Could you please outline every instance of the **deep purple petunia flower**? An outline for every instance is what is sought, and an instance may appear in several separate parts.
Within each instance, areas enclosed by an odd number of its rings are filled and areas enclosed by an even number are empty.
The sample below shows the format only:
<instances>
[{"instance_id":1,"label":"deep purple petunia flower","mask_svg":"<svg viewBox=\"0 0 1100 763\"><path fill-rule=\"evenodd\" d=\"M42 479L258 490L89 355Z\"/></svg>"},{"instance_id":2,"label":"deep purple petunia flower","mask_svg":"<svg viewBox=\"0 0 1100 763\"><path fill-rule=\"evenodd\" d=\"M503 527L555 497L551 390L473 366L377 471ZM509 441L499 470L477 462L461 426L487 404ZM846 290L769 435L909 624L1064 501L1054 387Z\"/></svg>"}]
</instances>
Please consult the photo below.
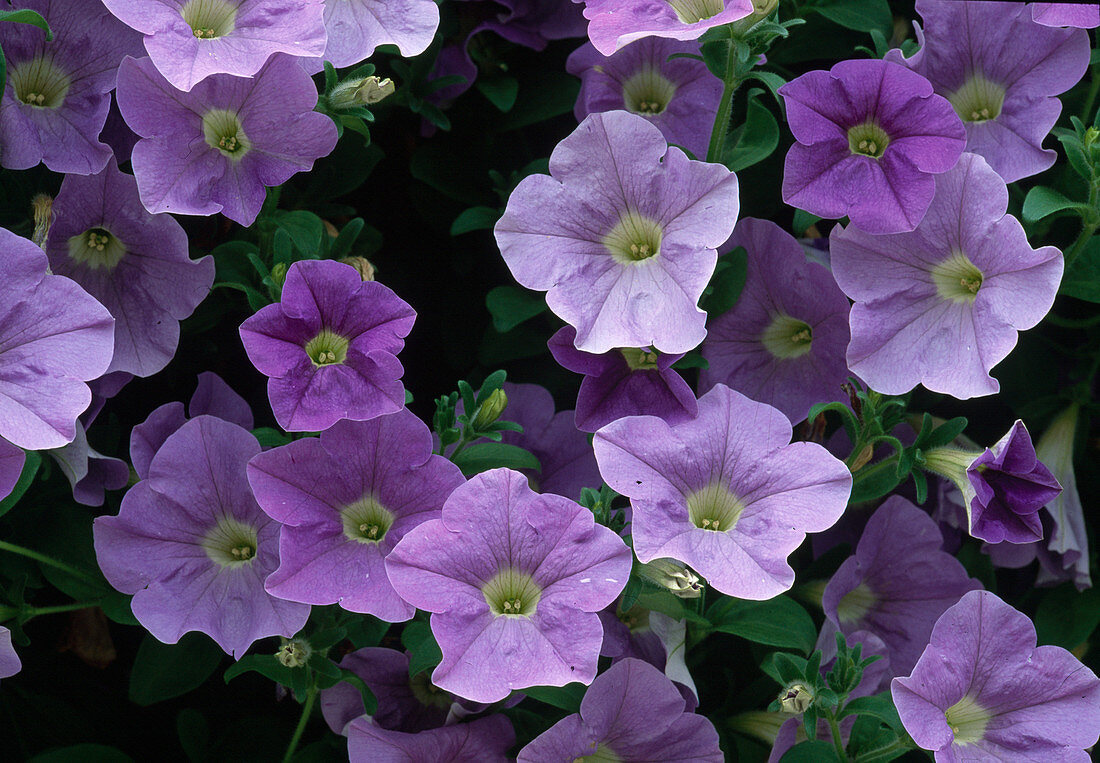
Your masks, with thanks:
<instances>
[{"instance_id":1,"label":"deep purple petunia flower","mask_svg":"<svg viewBox=\"0 0 1100 763\"><path fill-rule=\"evenodd\" d=\"M508 763L507 751L515 744L515 733L507 717L498 714L468 722L410 733L387 730L373 724L365 717L354 720L347 727L349 759L351 763L374 763L406 761L447 761L451 763Z\"/></svg>"},{"instance_id":2,"label":"deep purple petunia flower","mask_svg":"<svg viewBox=\"0 0 1100 763\"><path fill-rule=\"evenodd\" d=\"M595 524L592 513L572 501L552 494L535 495L522 474L508 469L495 469L477 475L449 495L441 516L409 531L385 561L393 588L411 605L433 613L430 625L444 657L431 676L434 685L475 702L496 702L513 690L533 686L562 686L574 680L588 685L595 676L603 631L597 613L620 594L629 576L632 556L623 541L608 528Z\"/></svg>"},{"instance_id":3,"label":"deep purple petunia flower","mask_svg":"<svg viewBox=\"0 0 1100 763\"><path fill-rule=\"evenodd\" d=\"M1032 13L1032 20L1041 25L1058 27L1093 28L1100 26L1100 3L1093 2L1073 3L1045 2L1032 2L1030 6Z\"/></svg>"},{"instance_id":4,"label":"deep purple petunia flower","mask_svg":"<svg viewBox=\"0 0 1100 763\"><path fill-rule=\"evenodd\" d=\"M207 633L229 654L238 659L257 639L273 635L292 636L307 622L310 606L278 599L264 591L264 580L279 564L277 540L280 525L263 513L253 497L245 475L246 462L261 449L254 437L238 426L211 416L200 416L186 423L164 443L152 460L147 478L133 486L123 499L119 516L98 516L93 525L94 544L100 568L114 588L134 596L131 605L135 616L155 637L166 643L176 643L184 633L196 630Z\"/></svg>"},{"instance_id":5,"label":"deep purple petunia flower","mask_svg":"<svg viewBox=\"0 0 1100 763\"><path fill-rule=\"evenodd\" d=\"M331 152L337 141L336 127L330 118L313 111L318 95L311 79L292 57L277 53L252 78L212 75L187 93L178 93L147 59L125 59L119 69L118 105L129 126L143 138L133 148L132 164L142 202L149 211L204 215L220 213L243 225L252 225L265 199L265 186L277 186L298 172L311 169L315 160Z\"/></svg>"},{"instance_id":6,"label":"deep purple petunia flower","mask_svg":"<svg viewBox=\"0 0 1100 763\"><path fill-rule=\"evenodd\" d=\"M848 367L876 390L887 394L904 394L920 382L929 389L962 399L997 392L999 384L988 372L1015 347L1018 331L1036 325L1051 307L1063 271L1063 258L1055 247L1031 248L1020 223L1007 212L1008 194L1004 181L977 155L966 153L955 167L935 179L936 195L923 222L911 233L873 236L853 226L833 228L830 239L833 273L841 289L855 302L850 315L852 338L847 351Z\"/></svg>"},{"instance_id":7,"label":"deep purple petunia flower","mask_svg":"<svg viewBox=\"0 0 1100 763\"><path fill-rule=\"evenodd\" d=\"M581 703L579 713L567 716L523 748L518 755L518 763L542 763L581 760L634 761L692 761L696 763L720 763L724 759L718 743L718 734L710 720L703 716L684 711L685 703L678 690L666 676L645 661L629 658L617 662L592 682Z\"/></svg>"},{"instance_id":8,"label":"deep purple petunia flower","mask_svg":"<svg viewBox=\"0 0 1100 763\"><path fill-rule=\"evenodd\" d=\"M187 92L210 75L223 74L251 77L259 71L273 54L282 52L294 56L320 56L325 49L327 36L323 20L323 0L102 0L107 9L126 24L144 34L144 46L154 66L175 89Z\"/></svg>"},{"instance_id":9,"label":"deep purple petunia flower","mask_svg":"<svg viewBox=\"0 0 1100 763\"><path fill-rule=\"evenodd\" d=\"M821 217L836 218L848 215L854 225L872 234L912 231L924 216L934 195L934 176L951 168L959 158L965 144L965 130L947 99L933 93L932 84L900 65L876 59L842 61L827 71L810 71L778 89L786 104L789 126L796 140L786 156L782 192L784 201Z\"/></svg>"},{"instance_id":10,"label":"deep purple petunia flower","mask_svg":"<svg viewBox=\"0 0 1100 763\"><path fill-rule=\"evenodd\" d=\"M936 93L947 98L966 125L966 151L981 155L1007 183L1044 171L1054 163L1058 152L1040 146L1058 118L1062 105L1055 96L1069 89L1083 77L1089 63L1089 35L1084 30L1051 28L1032 22L1030 8L1018 2L958 2L943 0L917 0L916 9L924 21L924 28L916 27L920 49L908 60L896 49L889 52L886 59L904 64L930 81Z\"/></svg>"},{"instance_id":11,"label":"deep purple petunia flower","mask_svg":"<svg viewBox=\"0 0 1100 763\"><path fill-rule=\"evenodd\" d=\"M953 556L941 550L943 539L936 522L902 496L889 497L875 512L865 528L853 555L844 562L826 585L823 597L823 607L827 620L818 641L818 649L832 646L837 629L848 637L857 631L867 631L883 641L891 670L883 679L909 674L925 647L936 620L965 593L982 587Z\"/></svg>"},{"instance_id":12,"label":"deep purple petunia flower","mask_svg":"<svg viewBox=\"0 0 1100 763\"><path fill-rule=\"evenodd\" d=\"M261 509L283 525L280 536L280 566L264 583L269 593L284 599L324 605L336 603L348 611L368 613L392 623L410 619L415 611L389 584L383 560L410 529L438 516L446 497L464 480L457 466L432 452L432 436L426 425L406 409L366 421L339 421L319 437L302 439L255 456L248 465L248 478Z\"/></svg>"},{"instance_id":13,"label":"deep purple petunia flower","mask_svg":"<svg viewBox=\"0 0 1100 763\"><path fill-rule=\"evenodd\" d=\"M179 321L189 316L209 292L214 276L214 258L189 259L186 232L169 214L150 215L140 203L136 179L119 171L113 157L97 176L67 176L53 204L53 219L46 249L54 273L72 278L107 308L115 318L114 355L107 372L123 371L147 377L162 369L173 358L179 339Z\"/></svg>"},{"instance_id":14,"label":"deep purple petunia flower","mask_svg":"<svg viewBox=\"0 0 1100 763\"><path fill-rule=\"evenodd\" d=\"M576 348L599 355L617 347L652 347L666 353L687 352L705 337L705 313L696 306L717 262L716 248L730 236L738 209L736 177L723 166L690 160L679 148L668 147L659 130L639 115L618 111L589 115L573 133L557 145L550 159L550 175L531 175L515 188L494 231L503 257L516 280L528 288L546 291L549 308L577 330Z\"/></svg>"},{"instance_id":15,"label":"deep purple petunia flower","mask_svg":"<svg viewBox=\"0 0 1100 763\"><path fill-rule=\"evenodd\" d=\"M0 23L0 41L7 63L7 77L0 108L0 165L10 169L27 169L41 162L57 173L92 174L101 170L111 155L111 149L98 139L107 117L119 64L126 54L139 54L140 37L108 13L99 0L16 0L14 9L32 9L47 19L55 39L46 43L43 31L34 26L20 23Z\"/></svg>"},{"instance_id":16,"label":"deep purple petunia flower","mask_svg":"<svg viewBox=\"0 0 1100 763\"><path fill-rule=\"evenodd\" d=\"M17 484L26 460L26 455L23 450L4 439L0 437L0 500L8 496Z\"/></svg>"},{"instance_id":17,"label":"deep purple petunia flower","mask_svg":"<svg viewBox=\"0 0 1100 763\"><path fill-rule=\"evenodd\" d=\"M845 509L853 480L847 468L818 444L803 442L791 444L792 429L788 420L773 407L753 401L719 383L698 400L698 418L672 426L653 416L630 416L611 423L597 432L593 444L601 473L609 486L630 498L633 511L632 536L636 555L642 563L665 556L688 564L720 592L746 599L766 600L792 587L795 574L786 560L810 532L820 532L835 523Z\"/></svg>"},{"instance_id":18,"label":"deep purple petunia flower","mask_svg":"<svg viewBox=\"0 0 1100 763\"><path fill-rule=\"evenodd\" d=\"M849 375L844 355L850 337L848 327L849 303L826 268L808 260L800 243L773 222L751 218L740 219L730 240L719 250L720 254L742 245L747 251L747 273L744 287L735 306L711 321L700 351L710 366L700 372L699 387L704 392L719 382L775 407L793 422L802 421L814 403L845 399L841 387Z\"/></svg>"},{"instance_id":19,"label":"deep purple petunia flower","mask_svg":"<svg viewBox=\"0 0 1100 763\"><path fill-rule=\"evenodd\" d=\"M548 343L551 353L559 364L572 371L584 374L578 395L575 417L576 428L585 432L594 432L606 424L628 415L655 415L672 424L693 418L697 412L696 398L690 387L671 365L684 355L657 354L649 348L632 348L614 349L601 355L584 352L574 347L576 331L568 325L553 335Z\"/></svg>"},{"instance_id":20,"label":"deep purple petunia flower","mask_svg":"<svg viewBox=\"0 0 1100 763\"><path fill-rule=\"evenodd\" d=\"M354 267L329 260L309 260L293 263L287 272L280 303L265 307L241 324L240 333L248 358L268 378L268 396L277 421L287 431L322 431L341 419L365 420L400 410L404 406L403 369L397 357L417 316L411 307L386 286L376 281L364 281Z\"/></svg>"},{"instance_id":21,"label":"deep purple petunia flower","mask_svg":"<svg viewBox=\"0 0 1100 763\"><path fill-rule=\"evenodd\" d=\"M112 354L114 320L105 308L70 279L48 273L48 261L43 251L30 241L0 228L0 436L25 449L59 448L76 438L77 417L88 407L92 397L86 382L105 373Z\"/></svg>"},{"instance_id":22,"label":"deep purple petunia flower","mask_svg":"<svg viewBox=\"0 0 1100 763\"><path fill-rule=\"evenodd\" d=\"M432 41L439 23L438 5L432 0L324 0L324 25L327 32L327 43L320 57L338 68L352 66L369 58L378 46L386 44L397 45L403 57L409 58L424 52Z\"/></svg>"},{"instance_id":23,"label":"deep purple petunia flower","mask_svg":"<svg viewBox=\"0 0 1100 763\"><path fill-rule=\"evenodd\" d=\"M10 630L4 626L0 626L0 678L6 678L16 674L21 670L21 662L12 645Z\"/></svg>"},{"instance_id":24,"label":"deep purple petunia flower","mask_svg":"<svg viewBox=\"0 0 1100 763\"><path fill-rule=\"evenodd\" d=\"M700 59L688 57L668 58L675 54L697 55L700 44L652 37L637 41L609 57L602 55L590 44L586 44L571 54L566 64L567 71L583 80L574 111L579 122L589 114L625 109L645 118L660 129L667 142L684 148L700 159L706 159L711 131L723 89L721 81L710 72Z\"/></svg>"},{"instance_id":25,"label":"deep purple petunia flower","mask_svg":"<svg viewBox=\"0 0 1100 763\"><path fill-rule=\"evenodd\" d=\"M583 0L585 4L584 15L589 21L588 34L593 46L603 54L608 56L624 46L643 37L654 36L683 40L696 40L709 28L727 24L750 15L755 11L751 0Z\"/></svg>"},{"instance_id":26,"label":"deep purple petunia flower","mask_svg":"<svg viewBox=\"0 0 1100 763\"><path fill-rule=\"evenodd\" d=\"M920 747L934 751L937 763L973 760L1026 761L1090 761L1090 755L1083 749L1094 745L1100 735L1100 679L1067 650L1054 646L1036 647L1036 632L1031 620L988 591L969 591L936 622L929 644L909 676L892 680L892 697L906 730Z\"/></svg>"}]
</instances>

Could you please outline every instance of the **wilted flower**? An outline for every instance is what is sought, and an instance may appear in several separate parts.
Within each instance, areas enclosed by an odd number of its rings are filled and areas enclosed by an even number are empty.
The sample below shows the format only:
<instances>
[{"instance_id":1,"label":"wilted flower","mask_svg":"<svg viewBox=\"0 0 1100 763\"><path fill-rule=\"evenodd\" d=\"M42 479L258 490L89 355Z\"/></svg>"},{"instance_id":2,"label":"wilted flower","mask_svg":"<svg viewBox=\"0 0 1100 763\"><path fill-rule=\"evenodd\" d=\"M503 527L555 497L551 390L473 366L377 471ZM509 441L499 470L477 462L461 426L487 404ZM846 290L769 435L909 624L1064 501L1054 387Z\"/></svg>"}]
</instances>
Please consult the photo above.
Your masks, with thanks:
<instances>
[{"instance_id":1,"label":"wilted flower","mask_svg":"<svg viewBox=\"0 0 1100 763\"><path fill-rule=\"evenodd\" d=\"M1079 410L1077 406L1073 405L1059 413L1040 437L1035 449L1037 458L1046 465L1063 490L1042 509L1049 514L1054 527L1047 537L1045 552L1039 554L1041 569L1038 582L1072 580L1079 590L1092 586L1089 565L1088 540L1082 502L1076 484L1076 476L1073 462L1074 446Z\"/></svg>"}]
</instances>

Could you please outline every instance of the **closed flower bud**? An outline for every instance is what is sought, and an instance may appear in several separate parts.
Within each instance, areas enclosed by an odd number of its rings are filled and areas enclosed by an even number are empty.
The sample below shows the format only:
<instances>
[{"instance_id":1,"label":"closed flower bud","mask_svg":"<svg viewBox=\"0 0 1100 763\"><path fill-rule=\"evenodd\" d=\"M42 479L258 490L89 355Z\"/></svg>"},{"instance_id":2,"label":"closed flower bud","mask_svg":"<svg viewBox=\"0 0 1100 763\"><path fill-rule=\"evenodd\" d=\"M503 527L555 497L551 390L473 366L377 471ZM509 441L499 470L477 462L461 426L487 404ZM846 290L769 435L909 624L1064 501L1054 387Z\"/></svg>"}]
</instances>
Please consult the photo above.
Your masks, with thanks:
<instances>
[{"instance_id":1,"label":"closed flower bud","mask_svg":"<svg viewBox=\"0 0 1100 763\"><path fill-rule=\"evenodd\" d=\"M339 262L350 265L358 271L363 281L375 281L375 267L370 261L363 257L355 256L350 256L339 259Z\"/></svg>"},{"instance_id":2,"label":"closed flower bud","mask_svg":"<svg viewBox=\"0 0 1100 763\"><path fill-rule=\"evenodd\" d=\"M508 403L507 396L502 388L493 391L480 407L472 423L473 428L480 431L485 429L499 418L505 409Z\"/></svg>"}]
</instances>

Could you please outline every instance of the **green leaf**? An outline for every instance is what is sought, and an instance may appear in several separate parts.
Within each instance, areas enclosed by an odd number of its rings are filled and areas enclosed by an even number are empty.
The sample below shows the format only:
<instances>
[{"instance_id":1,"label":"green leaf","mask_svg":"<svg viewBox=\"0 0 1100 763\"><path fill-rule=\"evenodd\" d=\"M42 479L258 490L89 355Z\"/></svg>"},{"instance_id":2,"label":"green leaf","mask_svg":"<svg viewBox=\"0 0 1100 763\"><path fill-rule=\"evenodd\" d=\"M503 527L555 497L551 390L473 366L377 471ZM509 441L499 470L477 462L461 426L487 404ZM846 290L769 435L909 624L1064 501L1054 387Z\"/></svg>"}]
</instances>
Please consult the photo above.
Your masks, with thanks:
<instances>
[{"instance_id":1,"label":"green leaf","mask_svg":"<svg viewBox=\"0 0 1100 763\"><path fill-rule=\"evenodd\" d=\"M1095 303L1100 303L1100 236L1093 236L1080 254L1065 272L1059 290L1060 294Z\"/></svg>"},{"instance_id":2,"label":"green leaf","mask_svg":"<svg viewBox=\"0 0 1100 763\"><path fill-rule=\"evenodd\" d=\"M876 695L860 697L850 701L838 715L838 719L853 715L863 715L875 717L896 731L903 731L903 726L890 696L890 692L886 691Z\"/></svg>"},{"instance_id":3,"label":"green leaf","mask_svg":"<svg viewBox=\"0 0 1100 763\"><path fill-rule=\"evenodd\" d=\"M1030 223L1061 212L1070 212L1084 215L1088 213L1089 207L1085 204L1072 201L1061 193L1053 189L1043 186L1035 186L1029 190L1023 204L1022 211L1022 216L1025 221Z\"/></svg>"},{"instance_id":4,"label":"green leaf","mask_svg":"<svg viewBox=\"0 0 1100 763\"><path fill-rule=\"evenodd\" d=\"M218 645L202 633L186 633L176 645L164 644L147 634L139 648L130 674L129 699L140 706L146 706L182 695L198 687L211 675L221 662L224 653Z\"/></svg>"},{"instance_id":5,"label":"green leaf","mask_svg":"<svg viewBox=\"0 0 1100 763\"><path fill-rule=\"evenodd\" d=\"M1084 643L1100 624L1100 589L1092 588L1078 592L1072 584L1066 583L1043 594L1036 613L1035 622L1039 644L1051 644L1072 650Z\"/></svg>"},{"instance_id":6,"label":"green leaf","mask_svg":"<svg viewBox=\"0 0 1100 763\"><path fill-rule=\"evenodd\" d=\"M766 601L751 601L726 597L721 599L708 609L706 616L715 630L733 634L754 642L776 647L797 648L807 655L812 651L817 637L817 631L812 619L805 609L788 597L782 595Z\"/></svg>"},{"instance_id":7,"label":"green leaf","mask_svg":"<svg viewBox=\"0 0 1100 763\"><path fill-rule=\"evenodd\" d=\"M52 41L54 37L52 32L46 20L39 14L33 10L25 9L10 11L0 11L0 22L8 22L26 24L38 27L46 33L45 41Z\"/></svg>"},{"instance_id":8,"label":"green leaf","mask_svg":"<svg viewBox=\"0 0 1100 763\"><path fill-rule=\"evenodd\" d=\"M479 77L475 83L477 88L500 112L505 113L509 112L515 104L519 89L519 83L514 77L506 75L501 75L490 77Z\"/></svg>"},{"instance_id":9,"label":"green leaf","mask_svg":"<svg viewBox=\"0 0 1100 763\"><path fill-rule=\"evenodd\" d=\"M547 306L541 293L533 292L511 286L499 286L492 289L486 297L486 306L492 316L494 329L502 334L507 332L524 322L546 311Z\"/></svg>"},{"instance_id":10,"label":"green leaf","mask_svg":"<svg viewBox=\"0 0 1100 763\"><path fill-rule=\"evenodd\" d=\"M482 443L468 446L457 455L453 460L467 478L490 469L504 467L517 470L526 469L540 470L541 466L537 458L530 452L517 446L501 443Z\"/></svg>"},{"instance_id":11,"label":"green leaf","mask_svg":"<svg viewBox=\"0 0 1100 763\"><path fill-rule=\"evenodd\" d=\"M716 272L707 288L707 292L702 301L701 306L708 315L708 320L715 318L732 308L738 300L743 289L747 275L747 253L743 246L737 248L722 256L719 262L727 265Z\"/></svg>"},{"instance_id":12,"label":"green leaf","mask_svg":"<svg viewBox=\"0 0 1100 763\"><path fill-rule=\"evenodd\" d=\"M450 229L450 235L455 236L474 231L493 228L500 216L500 210L486 206L476 206L464 210L453 222Z\"/></svg>"},{"instance_id":13,"label":"green leaf","mask_svg":"<svg viewBox=\"0 0 1100 763\"><path fill-rule=\"evenodd\" d=\"M225 682L229 683L235 677L250 672L256 672L280 684L289 688L296 693L304 692L307 688L308 672L304 667L290 668L284 665L272 654L250 654L243 657L226 671L224 677Z\"/></svg>"},{"instance_id":14,"label":"green leaf","mask_svg":"<svg viewBox=\"0 0 1100 763\"><path fill-rule=\"evenodd\" d=\"M867 465L853 475L854 479L852 491L849 501L849 505L877 499L883 497L896 487L901 482L896 469L889 461Z\"/></svg>"},{"instance_id":15,"label":"green leaf","mask_svg":"<svg viewBox=\"0 0 1100 763\"><path fill-rule=\"evenodd\" d=\"M25 493L32 483L42 462L42 457L38 451L26 451L26 456L22 470L15 486L10 494L0 502L0 516L2 516L15 506L18 501Z\"/></svg>"},{"instance_id":16,"label":"green leaf","mask_svg":"<svg viewBox=\"0 0 1100 763\"><path fill-rule=\"evenodd\" d=\"M834 763L838 761L837 752L832 744L821 740L802 742L789 749L780 759L780 763Z\"/></svg>"},{"instance_id":17,"label":"green leaf","mask_svg":"<svg viewBox=\"0 0 1100 763\"><path fill-rule=\"evenodd\" d=\"M1063 128L1056 128L1053 132L1062 144L1064 151L1069 162L1076 172L1088 182L1092 182L1093 170L1080 138L1074 131Z\"/></svg>"},{"instance_id":18,"label":"green leaf","mask_svg":"<svg viewBox=\"0 0 1100 763\"><path fill-rule=\"evenodd\" d=\"M132 763L132 758L116 748L98 744L87 743L57 749L37 755L30 759L28 763Z\"/></svg>"},{"instance_id":19,"label":"green leaf","mask_svg":"<svg viewBox=\"0 0 1100 763\"><path fill-rule=\"evenodd\" d=\"M806 13L816 12L836 24L855 31L866 32L877 29L889 37L892 31L893 17L887 0L825 0L823 3L803 8Z\"/></svg>"},{"instance_id":20,"label":"green leaf","mask_svg":"<svg viewBox=\"0 0 1100 763\"><path fill-rule=\"evenodd\" d=\"M352 247L362 231L365 225L365 221L361 218L357 217L345 224L333 242L330 251L330 257L333 259L339 259L346 256L350 253Z\"/></svg>"},{"instance_id":21,"label":"green leaf","mask_svg":"<svg viewBox=\"0 0 1100 763\"><path fill-rule=\"evenodd\" d=\"M766 86L781 109L785 106L777 90L788 82L787 80L778 74L771 72L760 70L754 70L747 75L746 79L755 79L761 82Z\"/></svg>"},{"instance_id":22,"label":"green leaf","mask_svg":"<svg viewBox=\"0 0 1100 763\"><path fill-rule=\"evenodd\" d=\"M780 133L777 121L771 111L757 100L754 95L764 91L755 88L749 91L745 123L730 134L723 162L730 170L736 172L758 163L769 156L777 148Z\"/></svg>"},{"instance_id":23,"label":"green leaf","mask_svg":"<svg viewBox=\"0 0 1100 763\"><path fill-rule=\"evenodd\" d=\"M529 697L557 708L564 710L569 713L579 712L580 705L586 690L585 685L577 682L572 682L563 687L546 687L540 686L523 689L523 693Z\"/></svg>"},{"instance_id":24,"label":"green leaf","mask_svg":"<svg viewBox=\"0 0 1100 763\"><path fill-rule=\"evenodd\" d=\"M410 677L416 676L421 672L438 665L442 658L442 653L432 633L428 623L417 620L406 623L401 635L401 643L409 653L409 673Z\"/></svg>"},{"instance_id":25,"label":"green leaf","mask_svg":"<svg viewBox=\"0 0 1100 763\"><path fill-rule=\"evenodd\" d=\"M963 432L968 424L968 420L964 417L960 416L951 419L941 425L933 431L922 445L925 448L932 448L944 446L951 442Z\"/></svg>"},{"instance_id":26,"label":"green leaf","mask_svg":"<svg viewBox=\"0 0 1100 763\"><path fill-rule=\"evenodd\" d=\"M293 211L280 211L276 218L278 226L288 234L296 248L304 255L308 257L318 256L322 238L326 235L323 221L314 213L302 210Z\"/></svg>"},{"instance_id":27,"label":"green leaf","mask_svg":"<svg viewBox=\"0 0 1100 763\"><path fill-rule=\"evenodd\" d=\"M181 749L191 763L203 763L208 760L208 750L210 742L210 731L209 722L199 711L192 708L185 708L176 716L176 727Z\"/></svg>"},{"instance_id":28,"label":"green leaf","mask_svg":"<svg viewBox=\"0 0 1100 763\"><path fill-rule=\"evenodd\" d=\"M811 227L821 220L822 218L800 209L795 209L792 226L792 231L796 237L803 236L807 231Z\"/></svg>"},{"instance_id":29,"label":"green leaf","mask_svg":"<svg viewBox=\"0 0 1100 763\"><path fill-rule=\"evenodd\" d=\"M379 645L389 628L391 624L369 615L354 618L346 624L348 638L357 649Z\"/></svg>"}]
</instances>

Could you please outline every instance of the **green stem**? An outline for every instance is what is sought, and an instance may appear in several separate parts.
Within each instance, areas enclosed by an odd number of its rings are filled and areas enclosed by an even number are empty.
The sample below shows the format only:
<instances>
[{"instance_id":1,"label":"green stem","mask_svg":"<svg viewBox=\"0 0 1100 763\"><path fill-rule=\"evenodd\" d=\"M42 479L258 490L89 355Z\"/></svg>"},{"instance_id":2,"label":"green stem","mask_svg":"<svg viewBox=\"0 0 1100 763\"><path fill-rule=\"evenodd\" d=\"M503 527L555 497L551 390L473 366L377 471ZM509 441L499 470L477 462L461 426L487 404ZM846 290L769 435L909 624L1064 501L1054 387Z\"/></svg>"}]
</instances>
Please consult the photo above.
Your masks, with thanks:
<instances>
[{"instance_id":1,"label":"green stem","mask_svg":"<svg viewBox=\"0 0 1100 763\"><path fill-rule=\"evenodd\" d=\"M1100 65L1094 65L1091 70L1091 77L1090 88L1087 94L1081 114L1081 121L1087 124L1089 123L1089 116L1091 113L1097 96L1100 91Z\"/></svg>"},{"instance_id":2,"label":"green stem","mask_svg":"<svg viewBox=\"0 0 1100 763\"><path fill-rule=\"evenodd\" d=\"M319 691L314 680L311 679L301 716L283 758L283 763L288 763L292 759L310 717L315 700Z\"/></svg>"},{"instance_id":3,"label":"green stem","mask_svg":"<svg viewBox=\"0 0 1100 763\"><path fill-rule=\"evenodd\" d=\"M841 734L838 722L836 718L836 713L830 709L827 718L838 760L843 762L849 759L843 745Z\"/></svg>"},{"instance_id":4,"label":"green stem","mask_svg":"<svg viewBox=\"0 0 1100 763\"><path fill-rule=\"evenodd\" d=\"M740 84L740 80L736 75L737 51L737 44L730 29L730 40L723 83L724 87L713 126L707 152L706 161L711 162L721 162L730 125L733 96Z\"/></svg>"},{"instance_id":5,"label":"green stem","mask_svg":"<svg viewBox=\"0 0 1100 763\"><path fill-rule=\"evenodd\" d=\"M0 540L0 551L6 551L27 557L65 572L87 582L98 586L100 581L91 576L88 572L76 568L33 550Z\"/></svg>"},{"instance_id":6,"label":"green stem","mask_svg":"<svg viewBox=\"0 0 1100 763\"><path fill-rule=\"evenodd\" d=\"M1064 259L1064 267L1067 271L1074 261L1080 254L1091 238L1093 234L1099 226L1094 223L1085 223L1078 237L1065 252Z\"/></svg>"},{"instance_id":7,"label":"green stem","mask_svg":"<svg viewBox=\"0 0 1100 763\"><path fill-rule=\"evenodd\" d=\"M892 761L898 757L897 753L917 748L907 737L899 738L889 745L879 749L862 753L855 759L860 763L877 763L880 761Z\"/></svg>"},{"instance_id":8,"label":"green stem","mask_svg":"<svg viewBox=\"0 0 1100 763\"><path fill-rule=\"evenodd\" d=\"M56 605L44 607L30 607L24 610L30 617L80 610L99 606L103 599L96 599L90 601L78 602L62 605Z\"/></svg>"}]
</instances>

